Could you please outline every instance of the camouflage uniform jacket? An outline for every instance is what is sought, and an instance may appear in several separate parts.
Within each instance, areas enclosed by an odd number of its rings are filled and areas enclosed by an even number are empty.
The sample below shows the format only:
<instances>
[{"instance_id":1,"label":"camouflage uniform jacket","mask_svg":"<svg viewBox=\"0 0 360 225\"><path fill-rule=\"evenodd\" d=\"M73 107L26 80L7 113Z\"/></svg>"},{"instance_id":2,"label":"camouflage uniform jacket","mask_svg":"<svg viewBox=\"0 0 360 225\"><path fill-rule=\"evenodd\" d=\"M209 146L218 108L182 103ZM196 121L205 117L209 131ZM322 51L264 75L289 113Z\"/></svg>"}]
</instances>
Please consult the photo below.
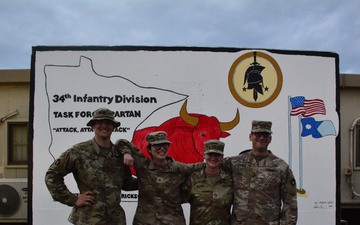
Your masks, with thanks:
<instances>
[{"instance_id":1,"label":"camouflage uniform jacket","mask_svg":"<svg viewBox=\"0 0 360 225\"><path fill-rule=\"evenodd\" d=\"M231 224L242 225L279 225L295 225L297 221L297 203L296 184L294 176L291 170L286 162L271 153L264 159L258 162L255 160L250 151L246 151L237 156L230 157L225 159L226 164L229 165L232 171L234 183L234 201Z\"/></svg>"},{"instance_id":2,"label":"camouflage uniform jacket","mask_svg":"<svg viewBox=\"0 0 360 225\"><path fill-rule=\"evenodd\" d=\"M211 180L207 176L205 172L205 163L202 169L195 172L189 177L186 183L185 194L187 197L187 202L189 202L191 206L190 215L190 225L230 225L231 209L233 201L233 180L230 172L227 172L221 169L219 179L213 184Z\"/></svg>"},{"instance_id":3,"label":"camouflage uniform jacket","mask_svg":"<svg viewBox=\"0 0 360 225\"><path fill-rule=\"evenodd\" d=\"M110 151L106 155L100 149L93 139L88 141L77 144L68 150L61 154L59 158L50 166L46 174L45 179L46 184L54 200L58 201L69 206L74 206L68 220L73 224L84 225L126 225L125 212L120 205L120 200L121 189L126 190L137 190L137 180L133 178L129 167L123 165L123 156L113 144ZM92 191L97 202L91 206L75 207L77 199L77 195L71 192L64 183L64 176L72 172L80 192Z\"/></svg>"},{"instance_id":4,"label":"camouflage uniform jacket","mask_svg":"<svg viewBox=\"0 0 360 225\"><path fill-rule=\"evenodd\" d=\"M134 167L137 175L139 188L138 204L132 225L185 225L185 220L181 203L180 189L183 184L192 171L191 167L182 163L174 161L171 157L167 157L167 165L160 167L155 165L151 159L147 158L136 148L132 148L132 155L134 158Z\"/></svg>"}]
</instances>

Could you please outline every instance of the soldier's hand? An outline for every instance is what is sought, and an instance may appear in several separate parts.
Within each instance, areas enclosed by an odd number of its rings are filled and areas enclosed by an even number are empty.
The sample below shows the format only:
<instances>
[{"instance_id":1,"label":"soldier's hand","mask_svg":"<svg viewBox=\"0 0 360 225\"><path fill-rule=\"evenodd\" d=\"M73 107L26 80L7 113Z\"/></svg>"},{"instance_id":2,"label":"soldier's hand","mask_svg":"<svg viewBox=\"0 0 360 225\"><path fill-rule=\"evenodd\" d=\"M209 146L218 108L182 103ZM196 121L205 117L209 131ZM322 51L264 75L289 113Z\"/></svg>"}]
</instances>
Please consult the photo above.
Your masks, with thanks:
<instances>
[{"instance_id":1,"label":"soldier's hand","mask_svg":"<svg viewBox=\"0 0 360 225\"><path fill-rule=\"evenodd\" d=\"M134 162L134 160L132 156L130 155L132 154L125 153L124 156L124 164L128 166L133 166Z\"/></svg>"},{"instance_id":2,"label":"soldier's hand","mask_svg":"<svg viewBox=\"0 0 360 225\"><path fill-rule=\"evenodd\" d=\"M94 197L94 193L90 191L87 191L79 195L77 200L75 204L78 207L85 206L89 206L93 205L96 201Z\"/></svg>"}]
</instances>

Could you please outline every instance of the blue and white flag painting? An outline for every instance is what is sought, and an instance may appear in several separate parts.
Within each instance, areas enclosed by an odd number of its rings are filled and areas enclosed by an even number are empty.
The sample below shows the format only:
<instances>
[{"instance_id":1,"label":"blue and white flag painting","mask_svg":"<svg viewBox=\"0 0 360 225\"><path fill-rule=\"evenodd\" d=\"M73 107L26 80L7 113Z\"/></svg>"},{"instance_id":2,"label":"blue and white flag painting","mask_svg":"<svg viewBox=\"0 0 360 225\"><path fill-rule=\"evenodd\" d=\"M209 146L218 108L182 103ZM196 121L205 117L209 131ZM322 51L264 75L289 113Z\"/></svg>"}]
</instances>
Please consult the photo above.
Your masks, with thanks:
<instances>
[{"instance_id":1,"label":"blue and white flag painting","mask_svg":"<svg viewBox=\"0 0 360 225\"><path fill-rule=\"evenodd\" d=\"M321 138L325 136L332 135L336 135L336 131L332 121L328 120L318 121L311 117L307 117L309 118L303 118L301 119L302 129L301 136L304 137L311 135L312 135L313 138Z\"/></svg>"}]
</instances>

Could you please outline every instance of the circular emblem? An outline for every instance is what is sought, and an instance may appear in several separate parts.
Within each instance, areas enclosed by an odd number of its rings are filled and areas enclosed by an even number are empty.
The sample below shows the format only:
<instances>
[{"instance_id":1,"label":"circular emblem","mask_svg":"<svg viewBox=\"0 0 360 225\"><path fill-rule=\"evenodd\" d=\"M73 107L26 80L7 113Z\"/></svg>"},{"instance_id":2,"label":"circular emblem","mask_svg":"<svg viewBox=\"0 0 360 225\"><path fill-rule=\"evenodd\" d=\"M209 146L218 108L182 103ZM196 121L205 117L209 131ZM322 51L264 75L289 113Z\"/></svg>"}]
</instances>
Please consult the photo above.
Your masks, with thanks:
<instances>
[{"instance_id":1,"label":"circular emblem","mask_svg":"<svg viewBox=\"0 0 360 225\"><path fill-rule=\"evenodd\" d=\"M244 54L234 61L230 69L228 79L228 84L233 97L242 105L253 108L258 108L266 106L275 100L281 91L283 79L281 69L275 60L270 56L262 52L257 52L255 51Z\"/></svg>"}]
</instances>

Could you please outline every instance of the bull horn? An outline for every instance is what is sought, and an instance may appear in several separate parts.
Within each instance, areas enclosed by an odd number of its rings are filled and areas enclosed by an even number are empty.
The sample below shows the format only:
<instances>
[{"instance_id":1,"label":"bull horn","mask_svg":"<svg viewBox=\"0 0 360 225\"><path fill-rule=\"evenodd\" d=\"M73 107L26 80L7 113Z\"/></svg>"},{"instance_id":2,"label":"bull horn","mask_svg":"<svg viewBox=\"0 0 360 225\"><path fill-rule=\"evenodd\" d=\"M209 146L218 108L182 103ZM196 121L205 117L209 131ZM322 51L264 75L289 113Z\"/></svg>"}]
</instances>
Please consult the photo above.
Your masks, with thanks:
<instances>
[{"instance_id":1,"label":"bull horn","mask_svg":"<svg viewBox=\"0 0 360 225\"><path fill-rule=\"evenodd\" d=\"M237 112L235 117L232 121L225 123L220 122L220 130L223 131L227 131L232 129L239 123L240 119L239 111L237 108Z\"/></svg>"},{"instance_id":2,"label":"bull horn","mask_svg":"<svg viewBox=\"0 0 360 225\"><path fill-rule=\"evenodd\" d=\"M189 115L186 109L187 105L187 101L186 99L182 106L180 112L180 117L188 124L194 126L196 126L199 120L199 119L200 118Z\"/></svg>"}]
</instances>

